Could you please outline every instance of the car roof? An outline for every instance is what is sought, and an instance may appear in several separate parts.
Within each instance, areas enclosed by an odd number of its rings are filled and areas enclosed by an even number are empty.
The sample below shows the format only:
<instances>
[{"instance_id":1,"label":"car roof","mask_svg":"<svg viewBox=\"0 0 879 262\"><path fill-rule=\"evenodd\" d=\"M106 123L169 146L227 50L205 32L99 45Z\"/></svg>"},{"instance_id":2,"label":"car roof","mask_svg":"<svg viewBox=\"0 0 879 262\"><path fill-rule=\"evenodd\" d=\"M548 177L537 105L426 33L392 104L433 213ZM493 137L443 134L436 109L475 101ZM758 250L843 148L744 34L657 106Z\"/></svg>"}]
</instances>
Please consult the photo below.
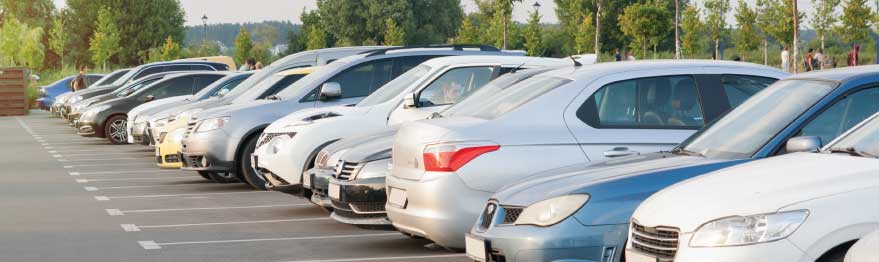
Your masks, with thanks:
<instances>
[{"instance_id":1,"label":"car roof","mask_svg":"<svg viewBox=\"0 0 879 262\"><path fill-rule=\"evenodd\" d=\"M506 55L471 55L469 56L455 56L441 57L428 60L422 64L434 67L439 67L459 64L476 63L488 63L508 65L513 64L518 65L522 64L529 65L559 65L568 64L573 65L573 62L567 59L539 57L514 56Z\"/></svg>"},{"instance_id":2,"label":"car roof","mask_svg":"<svg viewBox=\"0 0 879 262\"><path fill-rule=\"evenodd\" d=\"M879 65L866 65L860 66L849 67L815 71L797 74L786 79L820 79L840 82L844 82L867 78L873 78L879 75Z\"/></svg>"},{"instance_id":3,"label":"car roof","mask_svg":"<svg viewBox=\"0 0 879 262\"><path fill-rule=\"evenodd\" d=\"M312 67L306 67L296 68L290 69L276 73L276 75L280 76L284 76L301 74L306 75L311 73L319 69L321 67L319 66L316 66Z\"/></svg>"},{"instance_id":4,"label":"car roof","mask_svg":"<svg viewBox=\"0 0 879 262\"><path fill-rule=\"evenodd\" d=\"M574 66L553 71L546 74L548 75L571 79L588 78L632 71L645 70L651 70L659 68L678 68L701 67L725 67L741 69L747 69L779 71L778 69L771 67L752 63L732 61L714 60L685 60L652 60L630 61L600 63L588 65Z\"/></svg>"}]
</instances>

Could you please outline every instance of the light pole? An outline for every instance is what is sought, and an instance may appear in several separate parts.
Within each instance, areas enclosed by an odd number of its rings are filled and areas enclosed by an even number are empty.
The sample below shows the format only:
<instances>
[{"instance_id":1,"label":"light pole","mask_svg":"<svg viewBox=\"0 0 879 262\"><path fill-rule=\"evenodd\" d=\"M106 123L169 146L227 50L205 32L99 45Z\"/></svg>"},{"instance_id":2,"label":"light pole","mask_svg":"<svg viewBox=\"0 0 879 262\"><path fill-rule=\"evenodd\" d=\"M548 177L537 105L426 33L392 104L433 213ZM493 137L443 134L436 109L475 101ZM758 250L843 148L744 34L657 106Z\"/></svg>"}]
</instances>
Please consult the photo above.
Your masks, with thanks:
<instances>
[{"instance_id":1,"label":"light pole","mask_svg":"<svg viewBox=\"0 0 879 262\"><path fill-rule=\"evenodd\" d=\"M206 44L207 40L207 35L206 30L208 17L207 17L205 13L201 18L203 22L203 45Z\"/></svg>"}]
</instances>

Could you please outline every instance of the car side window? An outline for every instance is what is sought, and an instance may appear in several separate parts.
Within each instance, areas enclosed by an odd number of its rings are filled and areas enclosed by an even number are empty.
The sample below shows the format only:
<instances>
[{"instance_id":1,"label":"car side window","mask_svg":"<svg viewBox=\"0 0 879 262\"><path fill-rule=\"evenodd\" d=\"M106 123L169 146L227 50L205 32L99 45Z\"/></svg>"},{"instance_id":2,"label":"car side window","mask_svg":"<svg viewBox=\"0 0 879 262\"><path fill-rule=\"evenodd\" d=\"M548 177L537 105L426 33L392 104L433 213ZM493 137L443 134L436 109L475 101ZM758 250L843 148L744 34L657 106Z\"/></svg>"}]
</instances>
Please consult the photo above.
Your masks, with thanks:
<instances>
[{"instance_id":1,"label":"car side window","mask_svg":"<svg viewBox=\"0 0 879 262\"><path fill-rule=\"evenodd\" d=\"M154 100L176 96L185 95L190 94L194 79L194 77L179 77L162 83L148 91L148 95L152 95L154 98Z\"/></svg>"},{"instance_id":2,"label":"car side window","mask_svg":"<svg viewBox=\"0 0 879 262\"><path fill-rule=\"evenodd\" d=\"M730 108L735 108L749 98L773 83L778 80L769 78L752 76L738 75L722 75L721 80L723 90L726 95Z\"/></svg>"},{"instance_id":3,"label":"car side window","mask_svg":"<svg viewBox=\"0 0 879 262\"><path fill-rule=\"evenodd\" d=\"M489 66L481 66L479 67L469 67L457 68L447 71L441 76L435 79L433 82L420 92L418 99L419 107L427 107L453 104L459 102L467 95L481 87L491 80L492 76L497 68Z\"/></svg>"},{"instance_id":4,"label":"car side window","mask_svg":"<svg viewBox=\"0 0 879 262\"><path fill-rule=\"evenodd\" d=\"M620 81L606 85L594 93L578 111L578 117L591 126L598 128L644 128L673 129L698 129L704 125L702 110L696 89L694 79L690 76L664 76Z\"/></svg>"},{"instance_id":5,"label":"car side window","mask_svg":"<svg viewBox=\"0 0 879 262\"><path fill-rule=\"evenodd\" d=\"M212 83L216 81L222 77L223 76L217 75L203 75L205 76L200 76L195 78L192 88L191 94L194 94L198 92Z\"/></svg>"},{"instance_id":6,"label":"car side window","mask_svg":"<svg viewBox=\"0 0 879 262\"><path fill-rule=\"evenodd\" d=\"M879 111L879 87L874 87L857 91L848 95L835 103L817 116L801 129L799 136L816 136L820 137L823 143L827 143L878 111Z\"/></svg>"}]
</instances>

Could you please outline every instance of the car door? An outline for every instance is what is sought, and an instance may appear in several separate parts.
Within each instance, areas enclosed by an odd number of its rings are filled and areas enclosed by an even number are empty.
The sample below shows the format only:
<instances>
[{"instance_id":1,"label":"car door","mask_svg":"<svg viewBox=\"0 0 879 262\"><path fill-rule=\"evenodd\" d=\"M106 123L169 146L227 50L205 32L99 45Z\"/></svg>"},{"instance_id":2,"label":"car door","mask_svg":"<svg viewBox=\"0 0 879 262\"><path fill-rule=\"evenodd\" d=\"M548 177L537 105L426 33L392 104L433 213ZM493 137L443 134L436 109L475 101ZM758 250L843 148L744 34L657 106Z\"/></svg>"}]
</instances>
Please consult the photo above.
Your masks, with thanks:
<instances>
[{"instance_id":1,"label":"car door","mask_svg":"<svg viewBox=\"0 0 879 262\"><path fill-rule=\"evenodd\" d=\"M599 161L612 158L670 149L688 137L704 125L703 108L698 95L696 75L701 71L697 69L660 69L622 73L603 77L591 83L566 110L564 118L568 127L590 161Z\"/></svg>"},{"instance_id":2,"label":"car door","mask_svg":"<svg viewBox=\"0 0 879 262\"><path fill-rule=\"evenodd\" d=\"M450 67L435 76L419 89L412 94L415 102L415 107L408 107L401 102L392 112L388 121L389 125L426 118L435 112L441 111L458 102L471 93L477 90L499 75L500 65L496 64L470 64Z\"/></svg>"}]
</instances>

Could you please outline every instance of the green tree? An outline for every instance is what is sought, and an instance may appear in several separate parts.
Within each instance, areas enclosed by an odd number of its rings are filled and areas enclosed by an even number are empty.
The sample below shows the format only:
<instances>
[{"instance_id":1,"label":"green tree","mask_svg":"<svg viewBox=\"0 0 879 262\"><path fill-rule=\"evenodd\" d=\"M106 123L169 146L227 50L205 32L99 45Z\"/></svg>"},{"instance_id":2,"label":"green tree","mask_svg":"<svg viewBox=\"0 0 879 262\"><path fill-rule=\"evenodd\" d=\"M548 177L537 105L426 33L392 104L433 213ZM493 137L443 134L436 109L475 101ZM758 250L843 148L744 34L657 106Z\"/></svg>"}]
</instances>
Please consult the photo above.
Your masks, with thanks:
<instances>
[{"instance_id":1,"label":"green tree","mask_svg":"<svg viewBox=\"0 0 879 262\"><path fill-rule=\"evenodd\" d=\"M49 45L51 50L60 56L62 68L66 67L65 58L65 49L69 41L69 37L65 27L65 22L62 17L58 17L52 22L52 27L49 32Z\"/></svg>"},{"instance_id":2,"label":"green tree","mask_svg":"<svg viewBox=\"0 0 879 262\"><path fill-rule=\"evenodd\" d=\"M455 43L468 43L466 44L478 43L480 38L479 29L474 25L473 20L470 16L465 16L465 17L461 24L460 29L458 29L458 33L455 39Z\"/></svg>"},{"instance_id":3,"label":"green tree","mask_svg":"<svg viewBox=\"0 0 879 262\"><path fill-rule=\"evenodd\" d=\"M181 58L181 49L179 44L175 42L171 36L168 36L166 39L164 44L161 49L161 60L164 61L176 60Z\"/></svg>"},{"instance_id":4,"label":"green tree","mask_svg":"<svg viewBox=\"0 0 879 262\"><path fill-rule=\"evenodd\" d=\"M745 60L747 52L754 49L759 45L760 37L757 26L757 15L756 11L748 6L747 2L740 0L734 16L738 25L734 38L736 49L743 60Z\"/></svg>"},{"instance_id":5,"label":"green tree","mask_svg":"<svg viewBox=\"0 0 879 262\"><path fill-rule=\"evenodd\" d=\"M112 14L110 12L108 8L99 9L99 12L96 27L90 42L91 59L94 64L99 65L104 69L107 69L107 65L111 57L119 53L121 49L120 44L120 34Z\"/></svg>"},{"instance_id":6,"label":"green tree","mask_svg":"<svg viewBox=\"0 0 879 262\"><path fill-rule=\"evenodd\" d=\"M233 55L234 61L238 64L244 64L248 58L252 58L251 52L254 46L254 44L251 38L249 33L246 28L242 27L239 32L238 36L236 37L235 44L235 51Z\"/></svg>"},{"instance_id":7,"label":"green tree","mask_svg":"<svg viewBox=\"0 0 879 262\"><path fill-rule=\"evenodd\" d=\"M587 15L583 17L582 21L577 29L576 33L575 42L575 47L576 53L580 54L588 52L593 51L595 46L595 31L593 22L594 20L591 14L587 14Z\"/></svg>"},{"instance_id":8,"label":"green tree","mask_svg":"<svg viewBox=\"0 0 879 262\"><path fill-rule=\"evenodd\" d=\"M715 59L720 59L719 54L720 42L726 32L726 16L730 9L730 5L729 0L707 0L704 2L704 6L706 13L706 26L708 34L714 42L714 54L718 54Z\"/></svg>"},{"instance_id":9,"label":"green tree","mask_svg":"<svg viewBox=\"0 0 879 262\"><path fill-rule=\"evenodd\" d=\"M400 28L394 20L389 17L386 21L386 30L384 34L384 40L383 45L392 46L400 46L405 45L405 33L402 28Z\"/></svg>"},{"instance_id":10,"label":"green tree","mask_svg":"<svg viewBox=\"0 0 879 262\"><path fill-rule=\"evenodd\" d=\"M528 55L533 56L538 56L542 55L544 47L542 40L542 33L540 21L541 17L537 10L531 12L524 33L525 42L524 44Z\"/></svg>"},{"instance_id":11,"label":"green tree","mask_svg":"<svg viewBox=\"0 0 879 262\"><path fill-rule=\"evenodd\" d=\"M701 19L699 8L697 6L690 4L684 10L682 14L681 25L682 36L681 41L683 55L693 58L703 50L704 50L703 40L702 36L704 32L704 25Z\"/></svg>"},{"instance_id":12,"label":"green tree","mask_svg":"<svg viewBox=\"0 0 879 262\"><path fill-rule=\"evenodd\" d=\"M642 52L644 58L647 56L647 51L651 45L654 47L654 57L656 50L656 46L662 37L665 36L672 26L671 15L668 9L654 4L645 4L637 3L626 7L624 13L619 18L619 25L624 33L633 39L631 46L636 49Z\"/></svg>"},{"instance_id":13,"label":"green tree","mask_svg":"<svg viewBox=\"0 0 879 262\"><path fill-rule=\"evenodd\" d=\"M873 20L873 11L867 4L867 0L847 0L842 3L842 16L840 20L840 24L836 29L839 36L843 38L846 42L853 43L866 40L870 32L871 21Z\"/></svg>"},{"instance_id":14,"label":"green tree","mask_svg":"<svg viewBox=\"0 0 879 262\"><path fill-rule=\"evenodd\" d=\"M812 4L814 8L814 12L811 20L811 24L820 40L820 46L823 50L825 46L825 37L830 31L837 20L835 12L835 7L840 4L840 0L812 0Z\"/></svg>"}]
</instances>

